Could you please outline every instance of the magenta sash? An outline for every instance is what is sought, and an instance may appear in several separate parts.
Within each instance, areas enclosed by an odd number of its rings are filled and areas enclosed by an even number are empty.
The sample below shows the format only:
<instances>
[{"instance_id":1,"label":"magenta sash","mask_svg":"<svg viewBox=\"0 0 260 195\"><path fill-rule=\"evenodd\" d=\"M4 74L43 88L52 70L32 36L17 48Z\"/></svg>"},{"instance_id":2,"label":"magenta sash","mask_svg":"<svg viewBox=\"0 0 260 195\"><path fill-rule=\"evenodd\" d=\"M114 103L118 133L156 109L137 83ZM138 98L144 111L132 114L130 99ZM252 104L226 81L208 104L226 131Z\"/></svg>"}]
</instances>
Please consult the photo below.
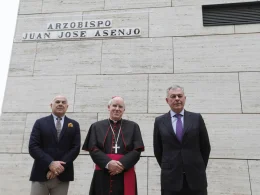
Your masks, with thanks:
<instances>
[{"instance_id":1,"label":"magenta sash","mask_svg":"<svg viewBox=\"0 0 260 195\"><path fill-rule=\"evenodd\" d=\"M137 195L135 194L136 190L136 180L134 166L127 171L124 172L124 195ZM118 160L125 155L117 154L107 154L107 156L111 158L113 160ZM96 164L95 170L101 170L101 168L97 165Z\"/></svg>"}]
</instances>

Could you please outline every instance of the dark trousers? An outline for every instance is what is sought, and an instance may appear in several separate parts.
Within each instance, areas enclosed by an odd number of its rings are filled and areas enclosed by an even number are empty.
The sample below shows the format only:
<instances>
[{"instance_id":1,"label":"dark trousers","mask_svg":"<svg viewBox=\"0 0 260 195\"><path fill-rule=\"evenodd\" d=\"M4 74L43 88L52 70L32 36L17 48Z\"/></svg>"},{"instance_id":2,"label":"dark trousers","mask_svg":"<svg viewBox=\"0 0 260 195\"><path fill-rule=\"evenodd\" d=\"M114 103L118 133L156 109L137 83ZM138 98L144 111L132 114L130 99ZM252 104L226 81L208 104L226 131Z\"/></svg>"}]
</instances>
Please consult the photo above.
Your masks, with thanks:
<instances>
[{"instance_id":1,"label":"dark trousers","mask_svg":"<svg viewBox=\"0 0 260 195\"><path fill-rule=\"evenodd\" d=\"M207 195L207 189L200 190L198 191L194 191L189 188L186 178L185 174L184 173L183 182L183 189L182 187L181 191L170 191L162 190L162 195Z\"/></svg>"}]
</instances>

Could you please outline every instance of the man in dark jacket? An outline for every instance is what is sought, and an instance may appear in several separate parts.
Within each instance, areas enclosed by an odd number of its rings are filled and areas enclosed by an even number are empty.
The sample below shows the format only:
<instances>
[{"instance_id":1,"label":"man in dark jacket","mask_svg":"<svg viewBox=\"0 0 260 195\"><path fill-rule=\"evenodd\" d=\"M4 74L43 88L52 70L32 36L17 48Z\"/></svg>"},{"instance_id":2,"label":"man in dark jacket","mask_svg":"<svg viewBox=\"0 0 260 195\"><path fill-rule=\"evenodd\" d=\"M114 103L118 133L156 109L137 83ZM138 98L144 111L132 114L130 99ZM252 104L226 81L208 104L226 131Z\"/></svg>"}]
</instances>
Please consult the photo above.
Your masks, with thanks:
<instances>
[{"instance_id":1,"label":"man in dark jacket","mask_svg":"<svg viewBox=\"0 0 260 195\"><path fill-rule=\"evenodd\" d=\"M162 195L207 195L207 188L206 169L211 149L207 130L201 114L186 111L184 108L186 97L183 88L179 86L172 86L167 89L167 96L166 101L171 109L169 112L155 119L154 128L154 153L159 165L161 168L161 185Z\"/></svg>"},{"instance_id":2,"label":"man in dark jacket","mask_svg":"<svg viewBox=\"0 0 260 195\"><path fill-rule=\"evenodd\" d=\"M31 195L67 195L69 185L69 181L74 181L74 175L73 162L79 154L80 148L80 130L79 123L65 116L68 106L67 98L63 96L56 96L51 103L52 114L46 117L41 118L36 121L33 127L30 138L29 145L29 152L33 159L34 157L34 162L30 177L30 181L32 181L31 191Z\"/></svg>"}]
</instances>

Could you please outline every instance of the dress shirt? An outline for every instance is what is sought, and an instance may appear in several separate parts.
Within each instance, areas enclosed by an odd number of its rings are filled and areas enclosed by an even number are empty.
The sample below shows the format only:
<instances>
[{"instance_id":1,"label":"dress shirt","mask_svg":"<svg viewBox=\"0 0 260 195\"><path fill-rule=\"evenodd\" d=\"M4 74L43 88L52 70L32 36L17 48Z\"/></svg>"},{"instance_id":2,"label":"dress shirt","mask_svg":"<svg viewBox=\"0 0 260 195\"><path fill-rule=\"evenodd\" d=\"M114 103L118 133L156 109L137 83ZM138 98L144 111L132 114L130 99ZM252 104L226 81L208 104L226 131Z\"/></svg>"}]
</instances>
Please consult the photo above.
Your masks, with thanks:
<instances>
[{"instance_id":1,"label":"dress shirt","mask_svg":"<svg viewBox=\"0 0 260 195\"><path fill-rule=\"evenodd\" d=\"M55 126L56 128L57 119L58 117L52 113L54 121ZM60 117L61 118L63 119L59 122L61 122L61 130L63 127L64 122L65 114L64 116Z\"/></svg>"},{"instance_id":2,"label":"dress shirt","mask_svg":"<svg viewBox=\"0 0 260 195\"><path fill-rule=\"evenodd\" d=\"M175 117L176 113L175 112L171 110L170 112L171 116L172 125L175 135L176 133L176 128L177 118ZM183 128L184 127L183 123L184 125L184 108L179 114L183 115L182 116L181 118L182 124Z\"/></svg>"}]
</instances>

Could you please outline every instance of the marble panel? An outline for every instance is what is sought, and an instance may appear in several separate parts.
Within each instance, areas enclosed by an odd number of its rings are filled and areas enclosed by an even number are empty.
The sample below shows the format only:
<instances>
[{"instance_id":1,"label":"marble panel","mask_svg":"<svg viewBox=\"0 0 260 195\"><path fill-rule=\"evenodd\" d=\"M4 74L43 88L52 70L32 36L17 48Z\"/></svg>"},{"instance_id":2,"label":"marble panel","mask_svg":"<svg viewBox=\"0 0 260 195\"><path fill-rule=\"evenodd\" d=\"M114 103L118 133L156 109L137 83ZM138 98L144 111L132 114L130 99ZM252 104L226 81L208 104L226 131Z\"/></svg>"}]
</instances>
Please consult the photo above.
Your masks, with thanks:
<instances>
[{"instance_id":1,"label":"marble panel","mask_svg":"<svg viewBox=\"0 0 260 195\"><path fill-rule=\"evenodd\" d=\"M17 154L0 154L0 194L9 195L19 194L20 195L26 195L30 194L31 184L29 180L30 175L33 161L31 157L29 155Z\"/></svg>"},{"instance_id":2,"label":"marble panel","mask_svg":"<svg viewBox=\"0 0 260 195\"><path fill-rule=\"evenodd\" d=\"M44 77L8 77L7 83L3 106L2 111L5 112L51 112L50 106L49 106L53 98L57 95L61 94L66 96L70 105L68 112L73 111L74 101L74 94L75 90L76 76L67 76L55 77L48 76Z\"/></svg>"},{"instance_id":3,"label":"marble panel","mask_svg":"<svg viewBox=\"0 0 260 195\"><path fill-rule=\"evenodd\" d=\"M145 157L141 157L137 164L136 164L135 168L137 180L137 184L138 194L143 195L147 195L147 191L148 185L147 187L148 181L147 183L148 177L147 178L148 171L148 167L147 162L148 164L148 159Z\"/></svg>"},{"instance_id":4,"label":"marble panel","mask_svg":"<svg viewBox=\"0 0 260 195\"><path fill-rule=\"evenodd\" d=\"M259 177L260 173L260 161L255 161L249 160L248 162L249 166L250 180L252 192L252 195L256 195L260 194L260 175Z\"/></svg>"},{"instance_id":5,"label":"marble panel","mask_svg":"<svg viewBox=\"0 0 260 195\"><path fill-rule=\"evenodd\" d=\"M148 195L161 195L161 185L160 178L161 170L157 162L155 157L149 157L148 160Z\"/></svg>"},{"instance_id":6,"label":"marble panel","mask_svg":"<svg viewBox=\"0 0 260 195\"><path fill-rule=\"evenodd\" d=\"M235 25L235 33L259 33L260 31L260 24L245 24L241 25Z\"/></svg>"},{"instance_id":7,"label":"marble panel","mask_svg":"<svg viewBox=\"0 0 260 195\"><path fill-rule=\"evenodd\" d=\"M23 140L24 131L25 127L26 115L25 113L2 113L0 117L0 141L1 143L0 148L0 152L3 153L20 153Z\"/></svg>"},{"instance_id":8,"label":"marble panel","mask_svg":"<svg viewBox=\"0 0 260 195\"><path fill-rule=\"evenodd\" d=\"M18 13L21 14L30 14L41 13L42 9L42 0L20 0L19 10Z\"/></svg>"},{"instance_id":9,"label":"marble panel","mask_svg":"<svg viewBox=\"0 0 260 195\"><path fill-rule=\"evenodd\" d=\"M104 0L87 0L89 1L83 0L61 0L63 1L57 0L43 0L42 12L45 13L64 12L69 12L88 11L103 10L104 8L104 4L105 4Z\"/></svg>"},{"instance_id":10,"label":"marble panel","mask_svg":"<svg viewBox=\"0 0 260 195\"><path fill-rule=\"evenodd\" d=\"M150 38L148 39L144 38L139 39L117 40L104 40L103 44L102 53L102 61L101 74L122 74L145 73L173 73L173 47L171 42L172 38Z\"/></svg>"},{"instance_id":11,"label":"marble panel","mask_svg":"<svg viewBox=\"0 0 260 195\"><path fill-rule=\"evenodd\" d=\"M209 36L187 37L173 38L174 52L174 73L213 72L217 72L256 71L260 71L260 67L258 62L260 61L260 56L257 54L260 49L260 38L258 34L240 34L238 35L229 35Z\"/></svg>"},{"instance_id":12,"label":"marble panel","mask_svg":"<svg viewBox=\"0 0 260 195\"><path fill-rule=\"evenodd\" d=\"M177 36L181 36L202 35L230 34L234 33L234 26L226 26L204 27L203 24L201 6L184 6L180 7L176 7L156 8L149 10L149 37L154 37Z\"/></svg>"},{"instance_id":13,"label":"marble panel","mask_svg":"<svg viewBox=\"0 0 260 195\"><path fill-rule=\"evenodd\" d=\"M208 194L213 195L247 195L251 195L251 193L249 179L247 160L239 160L217 159L210 159L209 162L207 169L208 187Z\"/></svg>"},{"instance_id":14,"label":"marble panel","mask_svg":"<svg viewBox=\"0 0 260 195\"><path fill-rule=\"evenodd\" d=\"M74 181L70 183L68 195L84 195L88 194L89 190L93 175L94 169L94 164L90 156L88 155L79 155L75 161L74 162Z\"/></svg>"},{"instance_id":15,"label":"marble panel","mask_svg":"<svg viewBox=\"0 0 260 195\"><path fill-rule=\"evenodd\" d=\"M166 89L172 85L179 85L184 87L186 97L186 109L191 111L205 113L241 113L241 106L239 88L238 77L238 73L208 73L206 74L166 74L168 75L159 74L149 75L149 106L148 113L163 113L169 111L169 107L165 100L166 96Z\"/></svg>"},{"instance_id":16,"label":"marble panel","mask_svg":"<svg viewBox=\"0 0 260 195\"><path fill-rule=\"evenodd\" d=\"M259 141L260 137L259 126L260 126L259 115L257 114L203 114L204 119L207 127L211 143L211 158L222 158L245 159L260 159L260 155L259 151L260 145Z\"/></svg>"},{"instance_id":17,"label":"marble panel","mask_svg":"<svg viewBox=\"0 0 260 195\"><path fill-rule=\"evenodd\" d=\"M75 98L75 105L74 112L105 112L107 109L107 105L110 98L116 95L121 96L124 98L127 105L126 112L143 113L147 112L147 85L148 79L147 75L119 75L115 76L107 75L90 75L86 76L77 76L77 82Z\"/></svg>"},{"instance_id":18,"label":"marble panel","mask_svg":"<svg viewBox=\"0 0 260 195\"><path fill-rule=\"evenodd\" d=\"M242 107L243 113L260 113L260 101L259 103L260 95L260 90L259 86L260 78L260 72L245 72L243 73L239 73L239 77L241 94Z\"/></svg>"},{"instance_id":19,"label":"marble panel","mask_svg":"<svg viewBox=\"0 0 260 195\"><path fill-rule=\"evenodd\" d=\"M14 43L13 46L12 52L12 56L9 67L9 76L30 76L33 74L34 62L35 64L36 49L37 43Z\"/></svg>"},{"instance_id":20,"label":"marble panel","mask_svg":"<svg viewBox=\"0 0 260 195\"><path fill-rule=\"evenodd\" d=\"M143 1L135 0L126 0L122 1L112 0L105 0L105 8L106 10L111 9L123 9L136 8L140 8L157 7L164 7L171 6L171 0L141 0Z\"/></svg>"},{"instance_id":21,"label":"marble panel","mask_svg":"<svg viewBox=\"0 0 260 195\"><path fill-rule=\"evenodd\" d=\"M102 41L70 41L54 42L50 42L38 43L37 52L34 71L34 75L68 75L91 74L100 74L101 58L101 53Z\"/></svg>"}]
</instances>

